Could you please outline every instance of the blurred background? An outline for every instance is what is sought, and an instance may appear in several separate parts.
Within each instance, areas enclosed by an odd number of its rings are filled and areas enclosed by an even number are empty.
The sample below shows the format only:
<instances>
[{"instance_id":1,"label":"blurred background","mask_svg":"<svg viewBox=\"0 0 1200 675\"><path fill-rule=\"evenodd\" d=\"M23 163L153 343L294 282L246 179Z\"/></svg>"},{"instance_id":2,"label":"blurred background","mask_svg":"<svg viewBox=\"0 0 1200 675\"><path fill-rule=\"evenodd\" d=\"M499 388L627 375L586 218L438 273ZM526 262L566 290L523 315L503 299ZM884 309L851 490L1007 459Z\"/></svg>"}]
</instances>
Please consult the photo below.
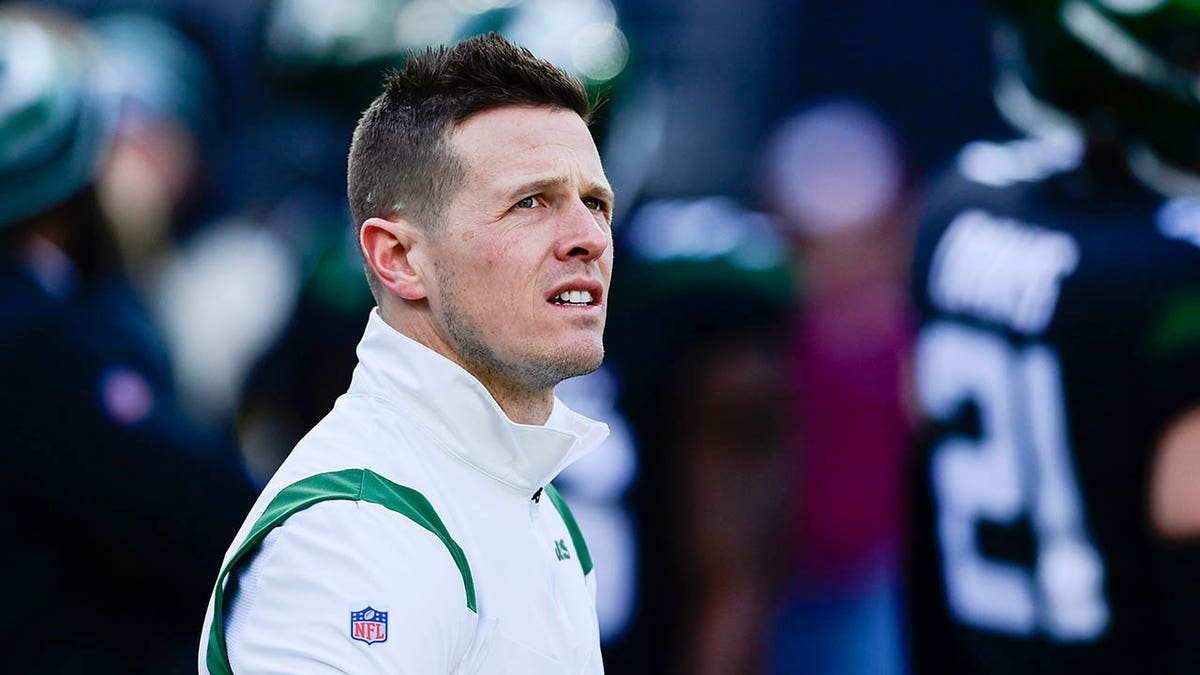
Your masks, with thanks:
<instances>
[{"instance_id":1,"label":"blurred background","mask_svg":"<svg viewBox=\"0 0 1200 675\"><path fill-rule=\"evenodd\" d=\"M28 35L7 36L0 73L0 157L4 223L66 203L35 237L0 226L7 255L34 262L47 297L37 301L8 270L0 280L0 338L6 443L2 519L23 559L3 563L25 589L0 619L9 653L33 653L16 672L191 672L203 609L222 554L255 494L292 446L346 388L370 306L345 199L345 160L357 115L377 93L381 75L412 49L495 29L583 78L600 107L593 129L618 200L615 271L604 369L560 386L560 397L613 427L609 443L559 479L596 557L606 666L609 673L902 673L897 601L900 468L912 418L902 391L912 330L906 278L915 195L923 180L967 140L1007 134L993 109L986 19L978 2L702 0L61 0L25 6L64 13L51 19L87 49L85 63L64 63L55 47ZM66 148L35 166L21 132L26 110L62 112L44 143ZM78 81L99 118L89 121L59 85ZM39 618L66 613L78 636L47 633ZM32 170L61 193L43 198Z\"/></svg>"}]
</instances>

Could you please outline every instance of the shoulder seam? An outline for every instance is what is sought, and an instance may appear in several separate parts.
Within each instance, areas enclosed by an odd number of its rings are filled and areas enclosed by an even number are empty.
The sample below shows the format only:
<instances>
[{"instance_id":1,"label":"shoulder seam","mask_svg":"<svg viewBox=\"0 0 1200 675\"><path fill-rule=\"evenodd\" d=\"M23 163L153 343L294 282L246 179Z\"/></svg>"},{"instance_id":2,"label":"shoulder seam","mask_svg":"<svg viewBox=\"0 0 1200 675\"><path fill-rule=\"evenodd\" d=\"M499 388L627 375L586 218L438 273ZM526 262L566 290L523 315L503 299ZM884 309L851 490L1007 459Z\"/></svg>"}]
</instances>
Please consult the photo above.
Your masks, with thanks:
<instances>
[{"instance_id":1,"label":"shoulder seam","mask_svg":"<svg viewBox=\"0 0 1200 675\"><path fill-rule=\"evenodd\" d=\"M395 483L369 469L346 469L312 475L289 484L274 496L221 571L214 589L213 612L207 643L206 664L211 675L232 675L224 635L224 594L228 577L247 555L256 550L266 536L292 515L324 501L339 500L374 503L408 518L440 539L458 567L463 579L467 609L477 613L476 598L472 574L464 552L451 536L429 501L418 491Z\"/></svg>"}]
</instances>

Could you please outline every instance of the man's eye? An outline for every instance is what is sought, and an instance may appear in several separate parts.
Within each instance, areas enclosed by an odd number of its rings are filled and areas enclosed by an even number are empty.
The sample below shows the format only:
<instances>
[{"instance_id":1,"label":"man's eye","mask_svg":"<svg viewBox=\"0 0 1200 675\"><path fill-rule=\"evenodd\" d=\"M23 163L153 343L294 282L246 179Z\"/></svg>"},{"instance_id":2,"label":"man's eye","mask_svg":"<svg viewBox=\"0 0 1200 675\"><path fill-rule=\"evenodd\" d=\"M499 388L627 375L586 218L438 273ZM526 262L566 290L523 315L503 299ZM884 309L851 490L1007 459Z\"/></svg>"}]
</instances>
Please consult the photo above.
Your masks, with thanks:
<instances>
[{"instance_id":1,"label":"man's eye","mask_svg":"<svg viewBox=\"0 0 1200 675\"><path fill-rule=\"evenodd\" d=\"M531 196L530 197L526 197L517 202L513 207L520 209L529 209L537 207L537 201L535 197Z\"/></svg>"},{"instance_id":2,"label":"man's eye","mask_svg":"<svg viewBox=\"0 0 1200 675\"><path fill-rule=\"evenodd\" d=\"M583 201L584 203L589 209L597 211L605 211L605 206L604 202L598 199L594 198L585 198Z\"/></svg>"}]
</instances>

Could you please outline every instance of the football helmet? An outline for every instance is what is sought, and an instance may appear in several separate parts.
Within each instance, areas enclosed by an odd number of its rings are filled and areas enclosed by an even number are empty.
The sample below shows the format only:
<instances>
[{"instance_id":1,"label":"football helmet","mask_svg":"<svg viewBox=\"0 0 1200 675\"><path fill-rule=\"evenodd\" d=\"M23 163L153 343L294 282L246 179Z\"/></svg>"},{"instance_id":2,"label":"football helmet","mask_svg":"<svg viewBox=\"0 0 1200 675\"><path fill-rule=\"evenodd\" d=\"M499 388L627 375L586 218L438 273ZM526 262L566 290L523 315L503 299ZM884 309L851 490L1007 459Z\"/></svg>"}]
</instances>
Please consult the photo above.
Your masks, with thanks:
<instances>
[{"instance_id":1,"label":"football helmet","mask_svg":"<svg viewBox=\"0 0 1200 675\"><path fill-rule=\"evenodd\" d=\"M1127 147L1144 146L1169 163L1200 170L1200 0L991 0L997 20L992 43L998 67L997 101L1003 115L1028 130L1031 115L1011 114L1020 107L1012 105L1014 88L1028 95L1024 111L1038 110L1070 120L1092 139Z\"/></svg>"}]
</instances>

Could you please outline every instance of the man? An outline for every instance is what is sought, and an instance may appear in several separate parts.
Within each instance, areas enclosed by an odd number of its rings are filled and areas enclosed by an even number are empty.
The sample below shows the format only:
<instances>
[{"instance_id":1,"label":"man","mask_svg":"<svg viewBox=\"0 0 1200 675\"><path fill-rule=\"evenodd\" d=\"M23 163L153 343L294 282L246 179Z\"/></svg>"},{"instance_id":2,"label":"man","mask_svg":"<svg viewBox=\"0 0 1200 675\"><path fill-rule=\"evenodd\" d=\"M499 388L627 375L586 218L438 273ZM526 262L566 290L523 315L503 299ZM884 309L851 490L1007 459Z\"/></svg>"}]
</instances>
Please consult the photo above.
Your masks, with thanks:
<instances>
[{"instance_id":1,"label":"man","mask_svg":"<svg viewBox=\"0 0 1200 675\"><path fill-rule=\"evenodd\" d=\"M418 54L388 80L357 126L349 156L349 199L377 308L371 313L349 390L293 451L263 492L226 557L205 623L199 661L201 673L602 673L590 556L577 527L549 480L605 437L608 428L572 412L553 397L555 384L599 367L612 258L610 222L613 197L587 126L588 102L581 83L494 34Z\"/></svg>"},{"instance_id":2,"label":"man","mask_svg":"<svg viewBox=\"0 0 1200 675\"><path fill-rule=\"evenodd\" d=\"M931 423L919 459L909 568L912 652L916 673L1176 673L1200 671L1200 546L1200 312L1200 70L1200 6L1186 1L1016 0L997 4L1001 21L994 41L1001 70L996 102L1006 116L1045 135L1006 144L970 144L959 156L954 171L934 194L917 241L914 281L921 318L915 365L919 404Z\"/></svg>"},{"instance_id":3,"label":"man","mask_svg":"<svg viewBox=\"0 0 1200 675\"><path fill-rule=\"evenodd\" d=\"M0 457L0 535L12 553L0 560L0 573L9 580L0 622L9 673L186 673L192 668L195 620L211 590L211 569L255 494L230 441L202 434L188 422L174 394L161 343L121 271L110 221L101 207L96 184L112 143L115 106L104 68L107 56L87 28L58 13L13 4L0 9L0 309L0 425L4 447Z\"/></svg>"}]
</instances>

